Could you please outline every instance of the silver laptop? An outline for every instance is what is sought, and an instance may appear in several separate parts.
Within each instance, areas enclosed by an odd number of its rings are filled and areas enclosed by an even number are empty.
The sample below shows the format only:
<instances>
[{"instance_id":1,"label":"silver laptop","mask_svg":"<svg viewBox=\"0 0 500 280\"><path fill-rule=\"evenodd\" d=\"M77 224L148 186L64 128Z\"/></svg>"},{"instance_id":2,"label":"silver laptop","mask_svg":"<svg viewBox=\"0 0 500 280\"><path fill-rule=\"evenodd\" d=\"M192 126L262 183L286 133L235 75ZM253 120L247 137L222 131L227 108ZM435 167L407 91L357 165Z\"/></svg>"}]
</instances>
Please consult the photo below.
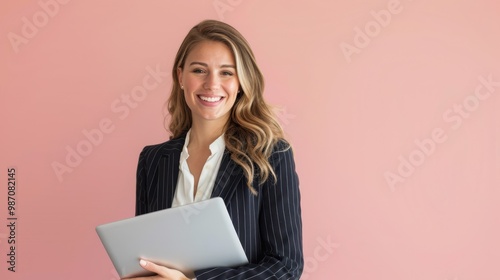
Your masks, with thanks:
<instances>
[{"instance_id":1,"label":"silver laptop","mask_svg":"<svg viewBox=\"0 0 500 280\"><path fill-rule=\"evenodd\" d=\"M139 259L145 259L172 268L182 271L187 277L194 277L194 271L212 267L233 267L249 263L237 235L222 198L218 197L191 204L154 212L115 222L97 226L96 230L116 270L121 278L153 275L139 266Z\"/></svg>"}]
</instances>

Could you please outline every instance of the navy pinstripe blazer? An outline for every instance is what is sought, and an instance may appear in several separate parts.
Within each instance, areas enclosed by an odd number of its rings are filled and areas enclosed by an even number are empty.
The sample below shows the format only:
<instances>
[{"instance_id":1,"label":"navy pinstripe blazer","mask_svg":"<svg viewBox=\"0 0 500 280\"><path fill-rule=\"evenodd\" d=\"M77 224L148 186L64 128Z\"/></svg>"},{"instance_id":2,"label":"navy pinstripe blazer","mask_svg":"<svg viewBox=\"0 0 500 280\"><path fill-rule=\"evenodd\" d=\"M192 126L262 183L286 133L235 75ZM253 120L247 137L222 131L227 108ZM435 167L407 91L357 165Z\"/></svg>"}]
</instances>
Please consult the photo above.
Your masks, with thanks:
<instances>
[{"instance_id":1,"label":"navy pinstripe blazer","mask_svg":"<svg viewBox=\"0 0 500 280\"><path fill-rule=\"evenodd\" d=\"M198 280L223 279L299 279L303 269L302 229L299 184L298 177L295 171L295 164L291 148L286 150L286 143L280 142L275 148L269 160L277 176L277 184L272 178L258 188L258 178L254 179L254 185L259 193L257 196L253 195L246 185L246 179L240 166L230 159L230 155L227 149L223 156L211 197L223 198L239 238L249 261L247 265L233 268L219 267L206 269L194 272ZM185 135L161 144L144 147L140 155L137 172L136 215L139 215L171 207L177 183L179 168L180 155L185 141Z\"/></svg>"}]
</instances>

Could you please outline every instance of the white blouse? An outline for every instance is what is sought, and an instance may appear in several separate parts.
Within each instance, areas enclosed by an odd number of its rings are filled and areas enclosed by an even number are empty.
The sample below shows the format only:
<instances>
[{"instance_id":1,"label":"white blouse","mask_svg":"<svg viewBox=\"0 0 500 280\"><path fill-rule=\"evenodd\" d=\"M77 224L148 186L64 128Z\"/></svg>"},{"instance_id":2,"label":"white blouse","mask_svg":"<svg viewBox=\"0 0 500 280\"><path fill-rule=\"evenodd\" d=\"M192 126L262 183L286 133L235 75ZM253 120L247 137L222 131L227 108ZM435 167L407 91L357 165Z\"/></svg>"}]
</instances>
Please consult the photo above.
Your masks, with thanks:
<instances>
[{"instance_id":1,"label":"white blouse","mask_svg":"<svg viewBox=\"0 0 500 280\"><path fill-rule=\"evenodd\" d=\"M189 130L187 134L184 146L180 156L179 169L179 174L176 188L172 204L173 207L209 199L212 193L215 181L221 162L224 153L225 147L224 135L222 135L209 145L211 153L202 169L199 180L196 194L194 196L194 177L190 171L187 162L189 155L187 147L190 139L190 134L191 130Z\"/></svg>"}]
</instances>

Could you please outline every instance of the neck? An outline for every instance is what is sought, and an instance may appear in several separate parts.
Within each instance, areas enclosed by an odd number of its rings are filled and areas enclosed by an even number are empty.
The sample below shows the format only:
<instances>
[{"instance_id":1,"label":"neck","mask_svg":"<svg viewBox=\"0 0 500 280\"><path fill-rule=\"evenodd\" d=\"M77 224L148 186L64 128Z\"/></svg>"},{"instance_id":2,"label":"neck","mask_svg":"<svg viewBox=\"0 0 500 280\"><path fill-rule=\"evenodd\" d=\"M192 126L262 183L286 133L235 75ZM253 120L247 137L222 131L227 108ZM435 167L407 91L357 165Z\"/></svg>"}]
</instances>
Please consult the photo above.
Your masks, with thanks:
<instances>
[{"instance_id":1,"label":"neck","mask_svg":"<svg viewBox=\"0 0 500 280\"><path fill-rule=\"evenodd\" d=\"M191 148L198 147L207 147L216 140L219 136L223 134L223 126L222 126L216 122L210 123L212 122L207 122L202 124L198 124L194 122L191 128L190 136L190 140L188 144Z\"/></svg>"}]
</instances>

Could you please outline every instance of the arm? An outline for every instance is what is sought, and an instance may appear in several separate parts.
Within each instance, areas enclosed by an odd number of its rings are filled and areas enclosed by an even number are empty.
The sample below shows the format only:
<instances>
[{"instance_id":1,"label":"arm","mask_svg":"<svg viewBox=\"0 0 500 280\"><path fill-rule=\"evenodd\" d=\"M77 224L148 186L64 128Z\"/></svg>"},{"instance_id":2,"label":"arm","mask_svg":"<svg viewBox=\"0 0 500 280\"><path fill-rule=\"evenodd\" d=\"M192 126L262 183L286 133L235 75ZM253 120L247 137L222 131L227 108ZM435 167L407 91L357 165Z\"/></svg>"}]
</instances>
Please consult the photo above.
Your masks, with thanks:
<instances>
[{"instance_id":1,"label":"arm","mask_svg":"<svg viewBox=\"0 0 500 280\"><path fill-rule=\"evenodd\" d=\"M259 195L262 201L261 210L259 219L261 240L265 256L256 264L250 264L235 268L224 268L220 267L196 271L197 280L234 279L299 279L303 268L302 235L302 229L299 184L298 177L295 171L295 165L292 151L289 149L285 151L277 151L270 157L270 162L273 167L277 177L277 183L270 179L260 189Z\"/></svg>"}]
</instances>

